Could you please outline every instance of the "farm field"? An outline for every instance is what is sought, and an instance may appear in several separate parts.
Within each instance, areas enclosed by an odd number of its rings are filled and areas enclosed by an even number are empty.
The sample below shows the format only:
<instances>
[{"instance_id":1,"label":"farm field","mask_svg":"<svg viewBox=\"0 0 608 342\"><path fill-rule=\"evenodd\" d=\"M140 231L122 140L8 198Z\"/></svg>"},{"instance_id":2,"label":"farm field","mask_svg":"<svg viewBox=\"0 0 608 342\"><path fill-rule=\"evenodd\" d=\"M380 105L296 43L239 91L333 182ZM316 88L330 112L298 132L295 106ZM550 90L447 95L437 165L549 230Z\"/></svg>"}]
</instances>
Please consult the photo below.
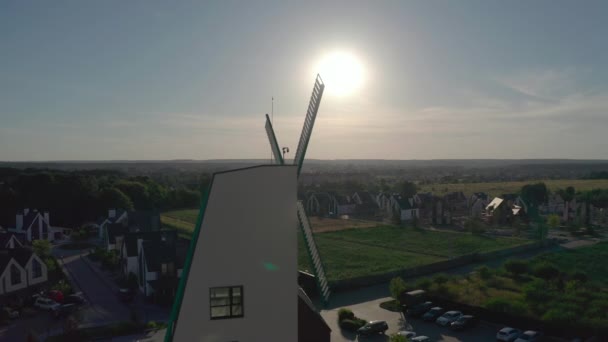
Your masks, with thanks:
<instances>
[{"instance_id":1,"label":"farm field","mask_svg":"<svg viewBox=\"0 0 608 342\"><path fill-rule=\"evenodd\" d=\"M419 191L424 192L432 192L438 195L448 192L461 191L468 196L475 192L485 192L493 196L497 196L504 193L518 193L524 185L540 182L544 182L550 191L554 191L561 188L565 188L572 185L578 191L585 191L599 188L608 189L608 180L604 179L590 180L563 179L565 180L537 180L509 182L466 183L444 184L427 184L419 185Z\"/></svg>"},{"instance_id":2,"label":"farm field","mask_svg":"<svg viewBox=\"0 0 608 342\"><path fill-rule=\"evenodd\" d=\"M333 281L383 273L419 266L474 252L484 252L502 249L528 243L527 239L505 237L491 238L460 233L419 230L384 225L381 226L315 233L315 237L329 280ZM162 213L161 220L164 225L178 229L180 235L185 236L192 232L198 211L192 210L196 215L190 214L182 211ZM300 235L298 248L299 254L298 260L300 269L310 270L308 258L304 242ZM184 219L191 219L190 223Z\"/></svg>"}]
</instances>

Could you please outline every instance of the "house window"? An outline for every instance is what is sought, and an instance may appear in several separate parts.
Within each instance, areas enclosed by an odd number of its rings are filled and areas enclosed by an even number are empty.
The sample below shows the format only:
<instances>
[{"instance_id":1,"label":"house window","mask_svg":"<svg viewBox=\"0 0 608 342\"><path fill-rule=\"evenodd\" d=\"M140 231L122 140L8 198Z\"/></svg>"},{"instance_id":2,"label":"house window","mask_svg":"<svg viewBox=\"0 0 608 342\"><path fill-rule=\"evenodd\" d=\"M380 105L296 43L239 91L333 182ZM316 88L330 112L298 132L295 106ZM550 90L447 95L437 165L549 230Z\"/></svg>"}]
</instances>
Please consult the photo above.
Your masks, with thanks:
<instances>
[{"instance_id":1,"label":"house window","mask_svg":"<svg viewBox=\"0 0 608 342\"><path fill-rule=\"evenodd\" d=\"M35 259L33 259L33 278L38 278L42 276L42 268L40 262L39 262Z\"/></svg>"},{"instance_id":2,"label":"house window","mask_svg":"<svg viewBox=\"0 0 608 342\"><path fill-rule=\"evenodd\" d=\"M11 265L11 285L16 285L21 283L21 272L15 265Z\"/></svg>"},{"instance_id":3,"label":"house window","mask_svg":"<svg viewBox=\"0 0 608 342\"><path fill-rule=\"evenodd\" d=\"M243 286L232 286L230 287L216 287L210 289L210 299L211 319L222 319L243 317L244 310L243 309Z\"/></svg>"}]
</instances>

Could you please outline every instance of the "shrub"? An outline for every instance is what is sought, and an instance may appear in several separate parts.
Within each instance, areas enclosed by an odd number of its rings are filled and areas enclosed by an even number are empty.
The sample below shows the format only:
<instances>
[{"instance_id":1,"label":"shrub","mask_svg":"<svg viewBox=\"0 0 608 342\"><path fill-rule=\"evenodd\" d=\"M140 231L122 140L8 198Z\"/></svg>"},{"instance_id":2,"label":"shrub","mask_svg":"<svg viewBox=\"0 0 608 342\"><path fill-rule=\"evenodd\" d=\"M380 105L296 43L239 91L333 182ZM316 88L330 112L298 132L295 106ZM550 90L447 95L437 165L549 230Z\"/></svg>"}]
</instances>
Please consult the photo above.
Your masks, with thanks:
<instances>
[{"instance_id":1,"label":"shrub","mask_svg":"<svg viewBox=\"0 0 608 342\"><path fill-rule=\"evenodd\" d=\"M492 278L493 274L491 269L488 267L484 265L477 268L476 271L480 278L484 280L488 280L488 279Z\"/></svg>"},{"instance_id":2,"label":"shrub","mask_svg":"<svg viewBox=\"0 0 608 342\"><path fill-rule=\"evenodd\" d=\"M528 272L528 263L524 261L520 260L509 260L505 262L504 266L505 270L509 272L512 276L517 277L518 277L527 272Z\"/></svg>"},{"instance_id":3,"label":"shrub","mask_svg":"<svg viewBox=\"0 0 608 342\"><path fill-rule=\"evenodd\" d=\"M63 280L61 280L50 288L53 290L56 290L61 291L64 295L68 295L72 293L72 289L70 284L67 282Z\"/></svg>"},{"instance_id":4,"label":"shrub","mask_svg":"<svg viewBox=\"0 0 608 342\"><path fill-rule=\"evenodd\" d=\"M478 219L472 218L468 218L464 224L465 229L473 234L478 235L485 233L485 229L482 223Z\"/></svg>"},{"instance_id":5,"label":"shrub","mask_svg":"<svg viewBox=\"0 0 608 342\"><path fill-rule=\"evenodd\" d=\"M392 279L391 280L389 286L390 291L393 298L397 300L401 300L400 299L401 294L405 291L407 287L405 281L400 277L396 277Z\"/></svg>"},{"instance_id":6,"label":"shrub","mask_svg":"<svg viewBox=\"0 0 608 342\"><path fill-rule=\"evenodd\" d=\"M560 275L560 271L554 266L550 264L541 264L534 269L534 275L545 280L549 281L555 279Z\"/></svg>"},{"instance_id":7,"label":"shrub","mask_svg":"<svg viewBox=\"0 0 608 342\"><path fill-rule=\"evenodd\" d=\"M524 303L517 301L510 300L500 297L492 298L487 301L484 306L488 309L497 312L503 313L507 313L521 316L527 312L527 307Z\"/></svg>"},{"instance_id":8,"label":"shrub","mask_svg":"<svg viewBox=\"0 0 608 342\"><path fill-rule=\"evenodd\" d=\"M542 320L547 321L552 323L563 324L570 324L577 321L577 317L576 313L558 308L552 308L545 313L542 317Z\"/></svg>"},{"instance_id":9,"label":"shrub","mask_svg":"<svg viewBox=\"0 0 608 342\"><path fill-rule=\"evenodd\" d=\"M432 284L432 282L430 279L426 278L421 278L423 279L419 279L416 283L416 288L422 289L424 290L428 290Z\"/></svg>"},{"instance_id":10,"label":"shrub","mask_svg":"<svg viewBox=\"0 0 608 342\"><path fill-rule=\"evenodd\" d=\"M339 324L342 329L355 332L356 331L361 327L366 324L366 321L356 318L352 319L346 319L340 322Z\"/></svg>"},{"instance_id":11,"label":"shrub","mask_svg":"<svg viewBox=\"0 0 608 342\"><path fill-rule=\"evenodd\" d=\"M434 282L439 286L441 286L448 282L449 279L447 275L443 274L438 274L434 277L433 278L433 282Z\"/></svg>"},{"instance_id":12,"label":"shrub","mask_svg":"<svg viewBox=\"0 0 608 342\"><path fill-rule=\"evenodd\" d=\"M340 322L347 319L351 320L355 318L355 316L353 312L350 309L346 308L340 308L338 312L338 321Z\"/></svg>"},{"instance_id":13,"label":"shrub","mask_svg":"<svg viewBox=\"0 0 608 342\"><path fill-rule=\"evenodd\" d=\"M396 334L391 334L390 337L389 342L408 342L408 340L405 336Z\"/></svg>"},{"instance_id":14,"label":"shrub","mask_svg":"<svg viewBox=\"0 0 608 342\"><path fill-rule=\"evenodd\" d=\"M585 272L581 271L576 271L571 275L571 279L577 281L581 282L579 283L583 283L587 282L588 278L587 274Z\"/></svg>"}]
</instances>

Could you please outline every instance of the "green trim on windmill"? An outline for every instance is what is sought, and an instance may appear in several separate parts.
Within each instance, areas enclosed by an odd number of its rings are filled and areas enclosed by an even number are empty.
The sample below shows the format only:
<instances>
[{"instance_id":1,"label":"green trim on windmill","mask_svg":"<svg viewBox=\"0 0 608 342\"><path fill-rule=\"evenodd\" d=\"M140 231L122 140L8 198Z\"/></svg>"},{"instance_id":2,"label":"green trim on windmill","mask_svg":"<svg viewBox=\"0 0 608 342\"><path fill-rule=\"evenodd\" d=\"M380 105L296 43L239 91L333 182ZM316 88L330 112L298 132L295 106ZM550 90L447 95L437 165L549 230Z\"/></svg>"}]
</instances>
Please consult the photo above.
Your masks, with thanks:
<instances>
[{"instance_id":1,"label":"green trim on windmill","mask_svg":"<svg viewBox=\"0 0 608 342\"><path fill-rule=\"evenodd\" d=\"M186 287L190 270L202 224L209 199L215 175L212 178L207 190L203 195L196 226L195 227L189 247L181 277L179 282L177 291L169 320L167 326L164 342L170 342L173 340L173 336L175 332L175 326L178 320L182 302Z\"/></svg>"}]
</instances>

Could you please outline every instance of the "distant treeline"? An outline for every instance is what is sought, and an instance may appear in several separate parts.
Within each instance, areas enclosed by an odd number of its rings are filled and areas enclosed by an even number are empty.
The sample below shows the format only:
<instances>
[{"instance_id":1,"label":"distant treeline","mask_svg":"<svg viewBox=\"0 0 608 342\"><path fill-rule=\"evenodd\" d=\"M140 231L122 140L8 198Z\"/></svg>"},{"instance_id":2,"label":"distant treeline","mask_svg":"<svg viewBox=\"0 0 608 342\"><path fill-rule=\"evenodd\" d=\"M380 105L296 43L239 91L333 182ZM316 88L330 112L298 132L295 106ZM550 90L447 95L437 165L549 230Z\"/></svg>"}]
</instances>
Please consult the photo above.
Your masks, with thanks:
<instances>
[{"instance_id":1,"label":"distant treeline","mask_svg":"<svg viewBox=\"0 0 608 342\"><path fill-rule=\"evenodd\" d=\"M600 171L598 172L591 172L588 177L585 178L587 179L608 179L608 171Z\"/></svg>"},{"instance_id":2,"label":"distant treeline","mask_svg":"<svg viewBox=\"0 0 608 342\"><path fill-rule=\"evenodd\" d=\"M200 201L201 189L206 188L211 178L206 174L198 174L195 181L191 176L181 182L179 176L156 180L146 176L128 176L121 172L112 170L96 170L64 171L52 170L0 168L0 225L7 227L14 226L16 211L25 208L50 211L52 225L74 227L106 215L108 208L122 208L130 210L163 210L196 207Z\"/></svg>"}]
</instances>

